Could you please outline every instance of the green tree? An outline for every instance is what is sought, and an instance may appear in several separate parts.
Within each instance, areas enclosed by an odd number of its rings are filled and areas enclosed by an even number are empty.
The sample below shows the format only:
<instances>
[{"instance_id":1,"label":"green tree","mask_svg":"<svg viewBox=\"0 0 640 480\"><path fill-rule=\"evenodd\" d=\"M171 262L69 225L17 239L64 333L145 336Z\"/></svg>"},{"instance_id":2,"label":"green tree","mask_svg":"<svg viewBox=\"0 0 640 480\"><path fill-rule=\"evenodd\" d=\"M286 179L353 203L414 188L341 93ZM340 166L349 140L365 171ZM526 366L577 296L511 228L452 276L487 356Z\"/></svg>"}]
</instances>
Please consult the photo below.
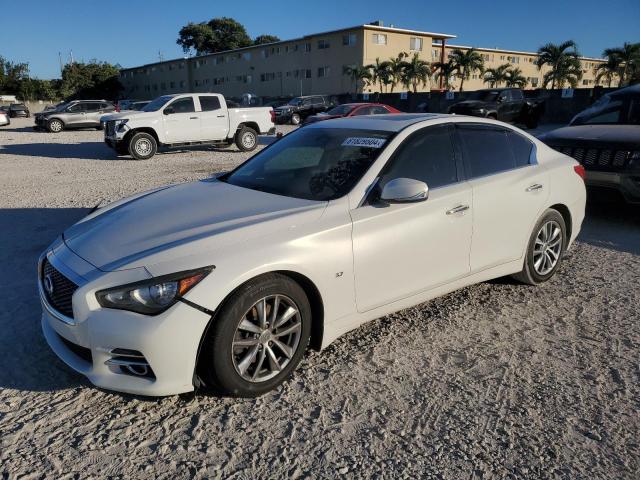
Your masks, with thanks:
<instances>
[{"instance_id":1,"label":"green tree","mask_svg":"<svg viewBox=\"0 0 640 480\"><path fill-rule=\"evenodd\" d=\"M405 65L405 59L409 55L405 52L400 52L397 57L389 59L389 77L390 93L393 93L395 86L399 83L401 83L403 78Z\"/></svg>"},{"instance_id":2,"label":"green tree","mask_svg":"<svg viewBox=\"0 0 640 480\"><path fill-rule=\"evenodd\" d=\"M344 66L343 73L350 77L352 82L354 86L354 93L357 93L359 89L359 84L362 83L365 87L372 79L372 75L368 67L364 66L354 65Z\"/></svg>"},{"instance_id":3,"label":"green tree","mask_svg":"<svg viewBox=\"0 0 640 480\"><path fill-rule=\"evenodd\" d=\"M438 62L434 64L435 76L438 80L443 79L443 85L445 90L451 90L452 86L451 82L451 78L457 73L457 66L452 63L448 62Z\"/></svg>"},{"instance_id":4,"label":"green tree","mask_svg":"<svg viewBox=\"0 0 640 480\"><path fill-rule=\"evenodd\" d=\"M550 82L552 90L557 87L562 89L566 82L573 87L577 86L578 82L582 77L582 70L579 53L575 42L570 40L557 45L552 43L548 43L538 49L538 59L536 63L539 71L546 65L550 70L543 77L543 86L546 87Z\"/></svg>"},{"instance_id":5,"label":"green tree","mask_svg":"<svg viewBox=\"0 0 640 480\"><path fill-rule=\"evenodd\" d=\"M511 68L511 64L503 64L495 68L490 68L486 69L484 75L483 82L489 84L490 88L499 87L501 84L506 82L508 78L508 73Z\"/></svg>"},{"instance_id":6,"label":"green tree","mask_svg":"<svg viewBox=\"0 0 640 480\"><path fill-rule=\"evenodd\" d=\"M472 48L465 51L460 49L454 49L451 54L449 60L456 68L456 70L461 79L460 92L462 92L464 82L470 78L473 73L477 71L481 73L484 71L484 60L481 54Z\"/></svg>"},{"instance_id":7,"label":"green tree","mask_svg":"<svg viewBox=\"0 0 640 480\"><path fill-rule=\"evenodd\" d=\"M610 56L605 63L598 64L594 69L595 81L597 85L602 81L606 82L609 88L611 86L613 81L616 77L620 77L621 71L621 59L615 56Z\"/></svg>"},{"instance_id":8,"label":"green tree","mask_svg":"<svg viewBox=\"0 0 640 480\"><path fill-rule=\"evenodd\" d=\"M379 56L374 63L366 66L371 71L372 77L372 83L374 84L378 83L380 87L380 92L382 93L385 87L390 84L391 73L390 68L390 62L386 61L380 62Z\"/></svg>"},{"instance_id":9,"label":"green tree","mask_svg":"<svg viewBox=\"0 0 640 480\"><path fill-rule=\"evenodd\" d=\"M93 60L87 63L80 62L67 64L63 69L60 91L63 98L100 98L113 99L117 98L122 86L119 81L119 66L110 64L106 62L100 62Z\"/></svg>"},{"instance_id":10,"label":"green tree","mask_svg":"<svg viewBox=\"0 0 640 480\"><path fill-rule=\"evenodd\" d=\"M625 83L630 83L631 80L640 76L640 43L633 43L625 42L622 47L610 48L604 50L603 55L609 60L619 63L619 68L618 75L620 79L620 86Z\"/></svg>"},{"instance_id":11,"label":"green tree","mask_svg":"<svg viewBox=\"0 0 640 480\"><path fill-rule=\"evenodd\" d=\"M7 94L18 95L20 94L21 84L28 79L29 67L27 63L18 63L9 61L0 55L0 91Z\"/></svg>"},{"instance_id":12,"label":"green tree","mask_svg":"<svg viewBox=\"0 0 640 480\"><path fill-rule=\"evenodd\" d=\"M266 35L260 35L255 38L253 42L254 45L260 45L270 43L279 42L280 38L276 36L272 35L264 34Z\"/></svg>"},{"instance_id":13,"label":"green tree","mask_svg":"<svg viewBox=\"0 0 640 480\"><path fill-rule=\"evenodd\" d=\"M420 83L425 87L431 76L431 68L429 62L420 59L418 53L415 53L410 61L405 61L403 70L402 71L402 83L407 88L413 87L413 92L416 93Z\"/></svg>"},{"instance_id":14,"label":"green tree","mask_svg":"<svg viewBox=\"0 0 640 480\"><path fill-rule=\"evenodd\" d=\"M235 49L250 46L253 42L247 33L245 27L234 19L226 17L214 18L207 22L197 23L189 23L181 28L176 43L182 47L186 55L193 50L199 55Z\"/></svg>"},{"instance_id":15,"label":"green tree","mask_svg":"<svg viewBox=\"0 0 640 480\"><path fill-rule=\"evenodd\" d=\"M506 73L506 78L505 83L507 87L520 88L525 88L528 82L526 78L522 74L522 70L517 67L513 67L508 69Z\"/></svg>"}]
</instances>

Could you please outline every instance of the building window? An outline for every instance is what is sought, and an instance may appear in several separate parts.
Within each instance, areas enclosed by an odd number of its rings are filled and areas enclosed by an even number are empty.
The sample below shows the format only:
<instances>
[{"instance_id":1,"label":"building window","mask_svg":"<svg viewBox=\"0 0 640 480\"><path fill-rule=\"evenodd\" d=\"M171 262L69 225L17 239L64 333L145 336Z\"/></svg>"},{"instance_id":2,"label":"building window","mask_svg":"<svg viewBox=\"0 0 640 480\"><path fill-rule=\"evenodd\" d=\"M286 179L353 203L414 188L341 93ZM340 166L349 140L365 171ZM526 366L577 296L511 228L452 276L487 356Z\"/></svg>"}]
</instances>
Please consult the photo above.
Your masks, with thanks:
<instances>
[{"instance_id":1,"label":"building window","mask_svg":"<svg viewBox=\"0 0 640 480\"><path fill-rule=\"evenodd\" d=\"M323 67L319 67L318 70L318 77L325 77L329 76L330 71L330 67L329 66L325 66Z\"/></svg>"},{"instance_id":2,"label":"building window","mask_svg":"<svg viewBox=\"0 0 640 480\"><path fill-rule=\"evenodd\" d=\"M379 45L386 45L387 43L387 35L385 34L373 34L372 37L373 43Z\"/></svg>"},{"instance_id":3,"label":"building window","mask_svg":"<svg viewBox=\"0 0 640 480\"><path fill-rule=\"evenodd\" d=\"M342 36L342 44L346 46L351 46L356 45L356 34L354 33L350 33Z\"/></svg>"},{"instance_id":4,"label":"building window","mask_svg":"<svg viewBox=\"0 0 640 480\"><path fill-rule=\"evenodd\" d=\"M410 50L413 51L422 51L423 43L423 38L411 37L410 40Z\"/></svg>"},{"instance_id":5,"label":"building window","mask_svg":"<svg viewBox=\"0 0 640 480\"><path fill-rule=\"evenodd\" d=\"M432 61L438 61L440 58L440 50L438 49L432 49Z\"/></svg>"},{"instance_id":6,"label":"building window","mask_svg":"<svg viewBox=\"0 0 640 480\"><path fill-rule=\"evenodd\" d=\"M260 81L262 82L275 80L275 73L264 73L260 75Z\"/></svg>"},{"instance_id":7,"label":"building window","mask_svg":"<svg viewBox=\"0 0 640 480\"><path fill-rule=\"evenodd\" d=\"M183 80L181 81L180 82L180 88L184 88L185 86L185 81Z\"/></svg>"},{"instance_id":8,"label":"building window","mask_svg":"<svg viewBox=\"0 0 640 480\"><path fill-rule=\"evenodd\" d=\"M312 77L312 73L311 69L306 69L305 72L305 78L310 79Z\"/></svg>"},{"instance_id":9,"label":"building window","mask_svg":"<svg viewBox=\"0 0 640 480\"><path fill-rule=\"evenodd\" d=\"M179 69L184 69L185 64L183 63L185 62L183 62L179 64Z\"/></svg>"},{"instance_id":10,"label":"building window","mask_svg":"<svg viewBox=\"0 0 640 480\"><path fill-rule=\"evenodd\" d=\"M304 46L304 52L307 53L311 51L311 43L305 43Z\"/></svg>"},{"instance_id":11,"label":"building window","mask_svg":"<svg viewBox=\"0 0 640 480\"><path fill-rule=\"evenodd\" d=\"M262 51L261 49L261 56L264 60L265 59L269 57L269 51L267 49L263 49Z\"/></svg>"},{"instance_id":12,"label":"building window","mask_svg":"<svg viewBox=\"0 0 640 480\"><path fill-rule=\"evenodd\" d=\"M170 88L173 89L175 88L175 82L171 81L170 84Z\"/></svg>"},{"instance_id":13,"label":"building window","mask_svg":"<svg viewBox=\"0 0 640 480\"><path fill-rule=\"evenodd\" d=\"M330 46L329 41L322 39L324 40L318 40L318 49L328 49Z\"/></svg>"}]
</instances>

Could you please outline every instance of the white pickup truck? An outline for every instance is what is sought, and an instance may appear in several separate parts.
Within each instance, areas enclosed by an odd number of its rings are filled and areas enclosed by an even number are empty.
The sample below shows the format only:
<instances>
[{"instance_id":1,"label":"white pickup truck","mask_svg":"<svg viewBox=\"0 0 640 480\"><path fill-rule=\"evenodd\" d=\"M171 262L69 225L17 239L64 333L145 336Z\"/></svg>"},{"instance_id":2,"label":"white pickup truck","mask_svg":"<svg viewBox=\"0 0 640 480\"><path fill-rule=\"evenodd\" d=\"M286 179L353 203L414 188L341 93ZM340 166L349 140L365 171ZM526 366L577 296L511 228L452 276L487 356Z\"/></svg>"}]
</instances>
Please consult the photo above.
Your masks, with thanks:
<instances>
[{"instance_id":1,"label":"white pickup truck","mask_svg":"<svg viewBox=\"0 0 640 480\"><path fill-rule=\"evenodd\" d=\"M224 145L235 143L241 151L250 151L256 148L259 134L275 134L275 115L271 107L228 108L224 97L219 94L199 93L160 96L144 107L141 111L129 111L105 116L101 118L105 128L105 143L114 148L119 155L129 154L136 159L142 160L151 158L159 147L180 147L205 144Z\"/></svg>"}]
</instances>

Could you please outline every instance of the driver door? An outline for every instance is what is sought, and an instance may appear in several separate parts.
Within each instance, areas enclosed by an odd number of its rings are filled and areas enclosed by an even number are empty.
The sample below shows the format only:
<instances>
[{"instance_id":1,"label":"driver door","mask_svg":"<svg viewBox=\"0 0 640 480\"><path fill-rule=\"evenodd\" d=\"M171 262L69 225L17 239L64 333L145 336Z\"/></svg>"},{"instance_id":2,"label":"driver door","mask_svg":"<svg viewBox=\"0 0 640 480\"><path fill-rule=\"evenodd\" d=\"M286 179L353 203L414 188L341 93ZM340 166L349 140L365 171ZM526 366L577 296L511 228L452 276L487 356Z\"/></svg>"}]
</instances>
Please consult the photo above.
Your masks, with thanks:
<instances>
[{"instance_id":1,"label":"driver door","mask_svg":"<svg viewBox=\"0 0 640 480\"><path fill-rule=\"evenodd\" d=\"M199 141L201 137L201 131L200 112L195 111L194 99L191 95L186 97L181 97L173 101L163 109L163 117L166 143L181 143L195 141Z\"/></svg>"},{"instance_id":2,"label":"driver door","mask_svg":"<svg viewBox=\"0 0 640 480\"><path fill-rule=\"evenodd\" d=\"M77 127L85 125L85 115L86 103L76 103L67 109L64 120L65 126L73 126Z\"/></svg>"},{"instance_id":3,"label":"driver door","mask_svg":"<svg viewBox=\"0 0 640 480\"><path fill-rule=\"evenodd\" d=\"M364 312L450 282L468 274L472 227L472 193L468 182L459 181L461 168L456 159L452 141L452 131L449 124L423 128L410 135L400 146L380 174L379 191L390 181L397 178L409 178L425 182L430 189L428 200L411 203L393 203L369 202L351 211L357 311Z\"/></svg>"}]
</instances>

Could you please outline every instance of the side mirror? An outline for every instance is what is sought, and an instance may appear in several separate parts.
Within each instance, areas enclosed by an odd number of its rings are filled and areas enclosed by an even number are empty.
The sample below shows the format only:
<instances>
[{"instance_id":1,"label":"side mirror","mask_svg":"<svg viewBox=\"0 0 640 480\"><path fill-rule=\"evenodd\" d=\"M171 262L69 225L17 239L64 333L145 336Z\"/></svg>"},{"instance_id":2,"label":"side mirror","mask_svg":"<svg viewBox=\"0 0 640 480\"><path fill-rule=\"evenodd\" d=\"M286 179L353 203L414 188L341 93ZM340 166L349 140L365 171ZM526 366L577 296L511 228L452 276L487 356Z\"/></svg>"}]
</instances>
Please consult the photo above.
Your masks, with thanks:
<instances>
[{"instance_id":1,"label":"side mirror","mask_svg":"<svg viewBox=\"0 0 640 480\"><path fill-rule=\"evenodd\" d=\"M163 110L163 114L166 115L174 114L175 112L174 108L172 107L168 107Z\"/></svg>"},{"instance_id":2,"label":"side mirror","mask_svg":"<svg viewBox=\"0 0 640 480\"><path fill-rule=\"evenodd\" d=\"M418 180L406 178L398 178L388 182L384 187L381 194L380 199L386 202L393 203L407 203L425 201L428 197L428 187L426 183Z\"/></svg>"},{"instance_id":3,"label":"side mirror","mask_svg":"<svg viewBox=\"0 0 640 480\"><path fill-rule=\"evenodd\" d=\"M503 103L503 102L505 99L506 98L501 96L497 98L497 103Z\"/></svg>"}]
</instances>

